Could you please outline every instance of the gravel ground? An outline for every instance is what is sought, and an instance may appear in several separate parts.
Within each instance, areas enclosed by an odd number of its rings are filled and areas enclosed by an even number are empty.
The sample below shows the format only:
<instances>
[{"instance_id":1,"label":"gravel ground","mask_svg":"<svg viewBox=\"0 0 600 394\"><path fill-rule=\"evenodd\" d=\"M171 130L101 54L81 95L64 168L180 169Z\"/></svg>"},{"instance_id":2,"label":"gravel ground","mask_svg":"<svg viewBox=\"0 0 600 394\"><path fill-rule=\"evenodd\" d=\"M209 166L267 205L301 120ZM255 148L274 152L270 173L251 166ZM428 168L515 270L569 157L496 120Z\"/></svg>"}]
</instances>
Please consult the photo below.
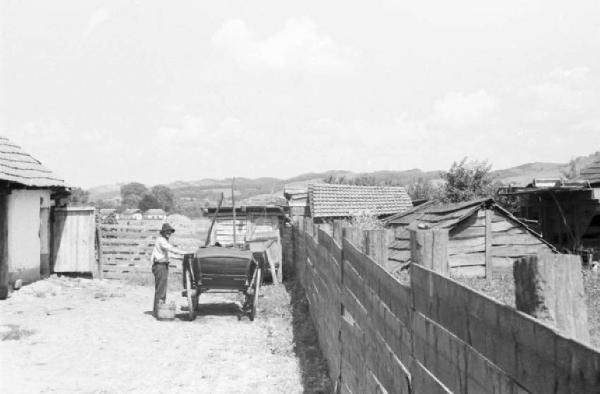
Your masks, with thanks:
<instances>
[{"instance_id":1,"label":"gravel ground","mask_svg":"<svg viewBox=\"0 0 600 394\"><path fill-rule=\"evenodd\" d=\"M312 346L303 342L309 334L297 332L291 321L308 317L297 316L284 286L263 286L256 321L250 322L247 317L238 318L240 296L233 294L203 294L200 299L201 310L195 321L186 321L185 300L178 291L170 291L167 298L178 303L178 315L175 321L156 321L150 314L153 292L151 287L112 281L52 277L25 287L0 304L0 384L3 392L17 393L50 392L116 393L127 392L166 393L281 393L322 392L323 382L328 380L326 368L312 369L306 362L325 364L319 352L307 361L301 346ZM295 335L301 335L303 343L295 344Z\"/></svg>"}]
</instances>

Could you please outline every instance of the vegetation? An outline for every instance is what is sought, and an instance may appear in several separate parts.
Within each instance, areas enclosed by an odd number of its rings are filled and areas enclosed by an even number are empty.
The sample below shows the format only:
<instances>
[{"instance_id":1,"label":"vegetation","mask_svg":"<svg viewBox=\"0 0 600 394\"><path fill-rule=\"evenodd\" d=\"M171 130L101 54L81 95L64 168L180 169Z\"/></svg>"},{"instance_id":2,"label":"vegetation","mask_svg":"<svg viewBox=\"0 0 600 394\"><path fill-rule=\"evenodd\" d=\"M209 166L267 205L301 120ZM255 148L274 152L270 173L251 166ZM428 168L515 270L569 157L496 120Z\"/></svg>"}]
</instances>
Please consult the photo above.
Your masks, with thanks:
<instances>
[{"instance_id":1,"label":"vegetation","mask_svg":"<svg viewBox=\"0 0 600 394\"><path fill-rule=\"evenodd\" d=\"M440 199L445 202L456 202L467 201L478 198L492 196L495 194L495 186L492 178L490 174L491 166L486 162L481 162L473 161L467 162L466 156L462 161L453 163L449 171L440 173L445 182L441 189Z\"/></svg>"},{"instance_id":2,"label":"vegetation","mask_svg":"<svg viewBox=\"0 0 600 394\"><path fill-rule=\"evenodd\" d=\"M439 187L435 186L432 181L422 177L419 177L407 186L406 188L411 200L430 200L434 199L439 198L441 192Z\"/></svg>"},{"instance_id":3,"label":"vegetation","mask_svg":"<svg viewBox=\"0 0 600 394\"><path fill-rule=\"evenodd\" d=\"M70 205L79 206L85 205L89 203L89 192L84 190L80 187L76 187L71 190L71 194L69 197L69 203Z\"/></svg>"},{"instance_id":4,"label":"vegetation","mask_svg":"<svg viewBox=\"0 0 600 394\"><path fill-rule=\"evenodd\" d=\"M391 178L378 179L377 177L370 175L361 175L353 177L348 177L344 175L339 176L331 175L323 180L325 183L334 184L358 185L361 186L401 186L400 182L390 177Z\"/></svg>"},{"instance_id":5,"label":"vegetation","mask_svg":"<svg viewBox=\"0 0 600 394\"><path fill-rule=\"evenodd\" d=\"M169 187L162 185L156 185L149 190L145 185L137 182L133 182L121 186L121 193L122 209L131 208L137 208L143 211L159 208L164 210L167 212L171 212L175 207L175 195Z\"/></svg>"},{"instance_id":6,"label":"vegetation","mask_svg":"<svg viewBox=\"0 0 600 394\"><path fill-rule=\"evenodd\" d=\"M136 182L132 182L124 185L120 187L122 206L124 208L137 208L144 195L148 194L149 192L146 186L140 183Z\"/></svg>"},{"instance_id":7,"label":"vegetation","mask_svg":"<svg viewBox=\"0 0 600 394\"><path fill-rule=\"evenodd\" d=\"M580 171L578 167L577 162L575 159L571 159L566 170L561 170L561 173L563 177L567 180L572 180L579 176Z\"/></svg>"}]
</instances>

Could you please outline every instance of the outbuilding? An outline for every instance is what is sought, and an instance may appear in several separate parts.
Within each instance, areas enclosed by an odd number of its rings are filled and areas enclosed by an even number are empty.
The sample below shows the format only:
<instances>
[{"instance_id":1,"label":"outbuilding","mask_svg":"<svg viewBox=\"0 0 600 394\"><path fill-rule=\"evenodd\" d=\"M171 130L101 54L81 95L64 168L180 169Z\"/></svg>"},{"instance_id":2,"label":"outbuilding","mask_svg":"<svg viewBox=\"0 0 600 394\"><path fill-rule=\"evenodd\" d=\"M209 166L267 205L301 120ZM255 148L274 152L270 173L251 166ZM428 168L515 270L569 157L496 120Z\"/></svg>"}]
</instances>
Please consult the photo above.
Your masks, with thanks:
<instances>
[{"instance_id":1,"label":"outbuilding","mask_svg":"<svg viewBox=\"0 0 600 394\"><path fill-rule=\"evenodd\" d=\"M493 269L512 266L514 260L521 257L543 253L557 253L556 249L536 232L499 205L491 197L461 203L445 204L434 201L423 204L403 213L389 217L385 222L386 227L393 230L393 241L389 244L388 259L392 267L398 267L409 262L411 257L410 229L448 229L448 261L450 274L458 276L486 276L486 267Z\"/></svg>"},{"instance_id":2,"label":"outbuilding","mask_svg":"<svg viewBox=\"0 0 600 394\"><path fill-rule=\"evenodd\" d=\"M413 207L411 200L404 187L382 186L369 186L336 184L319 183L309 185L308 191L309 205L309 213L315 223L326 223L338 219L349 219L356 216L367 215L382 219L405 211Z\"/></svg>"},{"instance_id":3,"label":"outbuilding","mask_svg":"<svg viewBox=\"0 0 600 394\"><path fill-rule=\"evenodd\" d=\"M18 281L25 283L33 282L50 273L51 224L50 223L51 209L56 205L56 201L68 196L64 180L45 167L41 163L5 137L0 136L0 299L5 299L8 295L10 288Z\"/></svg>"}]
</instances>

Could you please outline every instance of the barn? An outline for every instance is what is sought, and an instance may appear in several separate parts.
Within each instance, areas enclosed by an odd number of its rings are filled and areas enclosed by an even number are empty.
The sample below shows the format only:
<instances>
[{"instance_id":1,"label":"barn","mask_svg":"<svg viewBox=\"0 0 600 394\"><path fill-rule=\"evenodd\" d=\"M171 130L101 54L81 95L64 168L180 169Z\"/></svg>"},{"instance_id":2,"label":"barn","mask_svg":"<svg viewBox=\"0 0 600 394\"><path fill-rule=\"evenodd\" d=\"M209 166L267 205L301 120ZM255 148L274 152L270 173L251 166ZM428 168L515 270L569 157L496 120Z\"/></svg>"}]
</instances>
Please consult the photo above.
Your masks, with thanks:
<instances>
[{"instance_id":1,"label":"barn","mask_svg":"<svg viewBox=\"0 0 600 394\"><path fill-rule=\"evenodd\" d=\"M50 273L51 225L50 221L51 209L57 200L68 195L64 180L46 168L37 160L22 150L22 148L4 137L0 136L0 299L5 299L11 287L19 280L25 283L33 282Z\"/></svg>"},{"instance_id":2,"label":"barn","mask_svg":"<svg viewBox=\"0 0 600 394\"><path fill-rule=\"evenodd\" d=\"M499 269L511 266L514 260L524 256L545 253L555 253L556 249L538 234L490 198L486 198L460 203L444 204L434 201L423 204L405 212L389 217L385 222L386 227L393 230L393 241L389 244L388 259L392 268L401 266L410 260L410 228L448 229L448 259L450 275L459 276L486 276L486 264L493 269Z\"/></svg>"}]
</instances>

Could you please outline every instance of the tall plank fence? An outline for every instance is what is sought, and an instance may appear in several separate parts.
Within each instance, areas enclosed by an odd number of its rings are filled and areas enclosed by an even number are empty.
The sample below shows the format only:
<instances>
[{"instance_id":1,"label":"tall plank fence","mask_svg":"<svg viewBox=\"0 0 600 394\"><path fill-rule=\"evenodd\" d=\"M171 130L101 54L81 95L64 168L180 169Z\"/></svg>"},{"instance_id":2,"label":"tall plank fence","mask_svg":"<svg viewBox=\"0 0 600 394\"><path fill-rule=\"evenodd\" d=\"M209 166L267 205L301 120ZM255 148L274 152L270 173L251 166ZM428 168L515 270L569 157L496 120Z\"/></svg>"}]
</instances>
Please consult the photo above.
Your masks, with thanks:
<instances>
[{"instance_id":1,"label":"tall plank fence","mask_svg":"<svg viewBox=\"0 0 600 394\"><path fill-rule=\"evenodd\" d=\"M409 285L404 285L345 238L337 240L307 221L293 228L291 235L283 237L286 259L292 259L297 277L305 290L322 349L327 359L331 376L341 393L596 393L600 392L600 352L564 336L552 328L527 315L496 301L426 267L413 264Z\"/></svg>"}]
</instances>

